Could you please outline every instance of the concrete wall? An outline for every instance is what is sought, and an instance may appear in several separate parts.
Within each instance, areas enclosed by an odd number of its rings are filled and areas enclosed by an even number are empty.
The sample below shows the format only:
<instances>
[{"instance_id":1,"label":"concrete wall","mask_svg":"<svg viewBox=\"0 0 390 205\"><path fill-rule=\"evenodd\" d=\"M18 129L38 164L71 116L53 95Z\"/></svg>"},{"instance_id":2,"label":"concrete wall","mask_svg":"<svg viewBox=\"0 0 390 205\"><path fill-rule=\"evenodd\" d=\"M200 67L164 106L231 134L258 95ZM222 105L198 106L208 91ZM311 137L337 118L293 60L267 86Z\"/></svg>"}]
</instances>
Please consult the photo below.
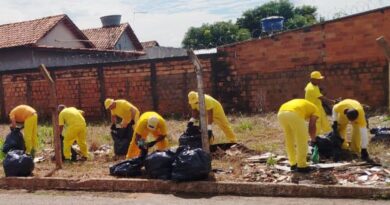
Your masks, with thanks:
<instances>
[{"instance_id":1,"label":"concrete wall","mask_svg":"<svg viewBox=\"0 0 390 205\"><path fill-rule=\"evenodd\" d=\"M70 31L68 27L63 23L65 22L60 22L43 38L36 43L39 45L68 48L85 48L85 46L82 42L78 41L79 39L75 34Z\"/></svg>"}]
</instances>

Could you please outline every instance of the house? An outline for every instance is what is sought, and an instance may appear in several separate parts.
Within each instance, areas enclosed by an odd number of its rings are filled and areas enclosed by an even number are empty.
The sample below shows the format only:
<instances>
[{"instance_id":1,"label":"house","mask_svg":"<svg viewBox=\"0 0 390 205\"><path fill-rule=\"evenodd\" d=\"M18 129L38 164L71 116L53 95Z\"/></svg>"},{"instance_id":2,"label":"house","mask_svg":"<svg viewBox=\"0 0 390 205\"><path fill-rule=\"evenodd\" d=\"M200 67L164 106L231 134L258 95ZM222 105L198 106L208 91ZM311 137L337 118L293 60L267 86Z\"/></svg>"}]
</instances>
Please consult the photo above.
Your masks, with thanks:
<instances>
[{"instance_id":1,"label":"house","mask_svg":"<svg viewBox=\"0 0 390 205\"><path fill-rule=\"evenodd\" d=\"M78 28L67 15L62 14L28 21L0 25L0 71L10 71L35 68L44 63L47 67L55 67L101 63L133 60L140 56L145 55L141 45L128 24L124 24L120 26L121 31L118 39L114 45L120 45L126 42L136 49L132 49L128 46L123 47L127 50L116 49L102 46L98 43L105 41L101 38L94 45L93 40L89 39L87 35ZM125 34L130 36L131 42L127 42L128 39L120 36L125 36ZM111 42L108 39L104 42Z\"/></svg>"},{"instance_id":2,"label":"house","mask_svg":"<svg viewBox=\"0 0 390 205\"><path fill-rule=\"evenodd\" d=\"M103 23L102 27L82 30L82 31L88 38L92 42L93 42L96 47L101 49L122 50L133 50L142 51L143 47L132 29L128 23L124 23L120 24L120 15L112 15L110 16L106 16L101 18ZM105 18L114 18L114 22L110 22L109 24L105 24Z\"/></svg>"}]
</instances>

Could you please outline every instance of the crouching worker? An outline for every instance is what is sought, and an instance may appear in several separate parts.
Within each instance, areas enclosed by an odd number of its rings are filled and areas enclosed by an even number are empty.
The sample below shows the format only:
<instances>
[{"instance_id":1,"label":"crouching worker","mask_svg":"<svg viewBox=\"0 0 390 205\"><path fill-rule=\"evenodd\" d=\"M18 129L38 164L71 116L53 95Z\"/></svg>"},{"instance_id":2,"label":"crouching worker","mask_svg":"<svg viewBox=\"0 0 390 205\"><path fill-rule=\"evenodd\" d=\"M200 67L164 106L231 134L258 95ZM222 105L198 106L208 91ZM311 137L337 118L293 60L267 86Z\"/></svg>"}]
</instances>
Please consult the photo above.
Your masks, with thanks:
<instances>
[{"instance_id":1,"label":"crouching worker","mask_svg":"<svg viewBox=\"0 0 390 205\"><path fill-rule=\"evenodd\" d=\"M152 134L155 139L154 143L157 145L157 150L164 150L168 148L169 144L167 138L166 139L167 133L167 128L165 120L156 112L144 112L140 117L135 127L134 133L128 150L127 157L128 159L140 156L140 148L144 149L145 148L149 148L148 144L147 144L146 140L149 134Z\"/></svg>"},{"instance_id":2,"label":"crouching worker","mask_svg":"<svg viewBox=\"0 0 390 205\"><path fill-rule=\"evenodd\" d=\"M336 104L333 109L332 120L333 118L333 128L338 131L341 136L344 140L342 147L344 149L350 149L353 153L357 155L361 154L361 158L366 161L370 160L369 155L367 151L368 141L368 135L367 122L365 117L365 113L362 105L358 101L350 99L345 99ZM351 142L349 145L346 139L347 126L350 122L352 125L352 135Z\"/></svg>"},{"instance_id":3,"label":"crouching worker","mask_svg":"<svg viewBox=\"0 0 390 205\"><path fill-rule=\"evenodd\" d=\"M236 137L225 114L224 110L220 102L208 95L204 95L205 97L205 103L207 118L207 126L209 138L213 139L212 129L212 125L214 121L222 130L228 139L230 143L237 143ZM191 91L188 95L188 101L191 107L192 111L192 116L187 126L192 126L197 118L199 117L199 98L197 92Z\"/></svg>"},{"instance_id":4,"label":"crouching worker","mask_svg":"<svg viewBox=\"0 0 390 205\"><path fill-rule=\"evenodd\" d=\"M121 125L122 128L126 128L128 125L133 126L137 123L138 119L139 119L140 115L139 109L129 102L125 100L121 99L115 100L108 98L107 98L104 103L106 109L110 110L111 112L111 120L112 124L116 124L116 117L122 118Z\"/></svg>"},{"instance_id":5,"label":"crouching worker","mask_svg":"<svg viewBox=\"0 0 390 205\"><path fill-rule=\"evenodd\" d=\"M9 115L11 122L11 128L15 128L16 127L16 123L24 123L24 135L23 137L26 149L26 153L34 156L36 151L38 147L37 130L37 125L38 117L37 113L35 109L27 105L20 105L12 109Z\"/></svg>"},{"instance_id":6,"label":"crouching worker","mask_svg":"<svg viewBox=\"0 0 390 205\"><path fill-rule=\"evenodd\" d=\"M59 132L62 134L64 129L63 152L66 161L71 161L71 148L72 144L76 141L80 148L80 151L82 156L81 160L83 161L87 160L88 154L87 146L86 141L86 124L85 120L83 116L83 111L77 109L73 107L68 107L68 108L64 105L58 105L59 119ZM65 125L65 131L64 127Z\"/></svg>"},{"instance_id":7,"label":"crouching worker","mask_svg":"<svg viewBox=\"0 0 390 205\"><path fill-rule=\"evenodd\" d=\"M316 134L316 122L320 115L318 108L312 103L304 99L294 99L283 104L280 108L277 116L279 122L283 129L285 136L285 142L286 150L289 160L292 171L296 171L305 173L312 171L308 165L306 159L308 151L308 137L310 136L312 142L316 141L315 140ZM309 129L307 128L306 121L309 121Z\"/></svg>"}]
</instances>

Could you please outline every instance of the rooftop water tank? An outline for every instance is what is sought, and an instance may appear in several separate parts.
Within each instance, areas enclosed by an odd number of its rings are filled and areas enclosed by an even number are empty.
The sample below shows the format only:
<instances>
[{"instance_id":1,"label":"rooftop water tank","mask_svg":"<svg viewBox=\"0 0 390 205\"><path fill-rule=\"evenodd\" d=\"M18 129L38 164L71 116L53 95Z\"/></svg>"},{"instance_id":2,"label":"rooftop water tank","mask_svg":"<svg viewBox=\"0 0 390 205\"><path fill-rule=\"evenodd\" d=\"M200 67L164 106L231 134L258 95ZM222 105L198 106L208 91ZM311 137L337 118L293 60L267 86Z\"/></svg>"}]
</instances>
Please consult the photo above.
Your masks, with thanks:
<instances>
[{"instance_id":1,"label":"rooftop water tank","mask_svg":"<svg viewBox=\"0 0 390 205\"><path fill-rule=\"evenodd\" d=\"M284 17L278 16L270 16L272 17L263 18L261 21L262 32L273 33L271 32L279 31L283 30Z\"/></svg>"},{"instance_id":2,"label":"rooftop water tank","mask_svg":"<svg viewBox=\"0 0 390 205\"><path fill-rule=\"evenodd\" d=\"M107 15L109 16L104 16L100 18L102 23L103 27L108 27L119 26L121 21L121 15Z\"/></svg>"}]
</instances>

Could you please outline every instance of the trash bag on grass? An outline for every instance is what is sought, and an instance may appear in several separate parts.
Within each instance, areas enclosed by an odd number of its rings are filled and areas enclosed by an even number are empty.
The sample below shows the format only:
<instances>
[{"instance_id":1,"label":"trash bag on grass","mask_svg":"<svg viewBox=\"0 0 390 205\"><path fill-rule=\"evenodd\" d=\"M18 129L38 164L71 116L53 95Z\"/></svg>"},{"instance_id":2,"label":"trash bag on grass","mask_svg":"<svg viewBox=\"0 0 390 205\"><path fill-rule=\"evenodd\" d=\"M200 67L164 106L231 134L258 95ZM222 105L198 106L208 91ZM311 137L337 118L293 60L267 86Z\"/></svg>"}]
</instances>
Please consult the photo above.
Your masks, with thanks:
<instances>
[{"instance_id":1,"label":"trash bag on grass","mask_svg":"<svg viewBox=\"0 0 390 205\"><path fill-rule=\"evenodd\" d=\"M209 174L211 170L211 159L210 155L205 152L202 149L199 148L195 149L185 149L179 152L177 156L172 165L172 175L171 179L175 181L187 181L207 179Z\"/></svg>"},{"instance_id":2,"label":"trash bag on grass","mask_svg":"<svg viewBox=\"0 0 390 205\"><path fill-rule=\"evenodd\" d=\"M197 126L190 126L192 127L187 127L187 129L179 138L179 146L189 146L191 149L202 148L202 141L200 128Z\"/></svg>"},{"instance_id":3,"label":"trash bag on grass","mask_svg":"<svg viewBox=\"0 0 390 205\"><path fill-rule=\"evenodd\" d=\"M24 151L26 150L24 140L23 138L23 134L21 132L21 128L11 128L11 132L7 135L4 143L3 146L2 150L5 154L12 150L20 150Z\"/></svg>"},{"instance_id":4,"label":"trash bag on grass","mask_svg":"<svg viewBox=\"0 0 390 205\"><path fill-rule=\"evenodd\" d=\"M8 152L3 162L3 166L5 174L6 177L15 176L31 176L34 169L34 164L33 159L30 155L24 154L26 153L22 150L13 150Z\"/></svg>"},{"instance_id":5,"label":"trash bag on grass","mask_svg":"<svg viewBox=\"0 0 390 205\"><path fill-rule=\"evenodd\" d=\"M333 131L329 133L324 137L316 137L316 141L315 144L318 148L318 151L320 155L320 158L331 158L336 162L343 158L342 153L343 153L341 148L344 140L337 134L336 135Z\"/></svg>"},{"instance_id":6,"label":"trash bag on grass","mask_svg":"<svg viewBox=\"0 0 390 205\"><path fill-rule=\"evenodd\" d=\"M146 149L141 149L141 152L139 157L123 161L109 167L110 175L114 176L123 177L133 177L142 175L141 170L144 165L144 162L147 155L148 150Z\"/></svg>"},{"instance_id":7,"label":"trash bag on grass","mask_svg":"<svg viewBox=\"0 0 390 205\"><path fill-rule=\"evenodd\" d=\"M132 138L133 133L133 129L130 123L126 128L117 128L115 124L111 126L111 135L114 142L114 151L115 155L121 156L122 155L126 155L128 151L128 148Z\"/></svg>"},{"instance_id":8,"label":"trash bag on grass","mask_svg":"<svg viewBox=\"0 0 390 205\"><path fill-rule=\"evenodd\" d=\"M371 143L375 143L379 142L384 143L389 143L390 145L390 128L384 127L385 128L377 127L379 128L374 128L370 130L370 133L374 135L375 136L371 138Z\"/></svg>"},{"instance_id":9,"label":"trash bag on grass","mask_svg":"<svg viewBox=\"0 0 390 205\"><path fill-rule=\"evenodd\" d=\"M177 154L170 150L166 150L168 151L158 151L154 152L147 157L146 156L145 162L145 166L146 174L151 178L167 180L171 178L172 167L172 163L174 162L176 155Z\"/></svg>"}]
</instances>

